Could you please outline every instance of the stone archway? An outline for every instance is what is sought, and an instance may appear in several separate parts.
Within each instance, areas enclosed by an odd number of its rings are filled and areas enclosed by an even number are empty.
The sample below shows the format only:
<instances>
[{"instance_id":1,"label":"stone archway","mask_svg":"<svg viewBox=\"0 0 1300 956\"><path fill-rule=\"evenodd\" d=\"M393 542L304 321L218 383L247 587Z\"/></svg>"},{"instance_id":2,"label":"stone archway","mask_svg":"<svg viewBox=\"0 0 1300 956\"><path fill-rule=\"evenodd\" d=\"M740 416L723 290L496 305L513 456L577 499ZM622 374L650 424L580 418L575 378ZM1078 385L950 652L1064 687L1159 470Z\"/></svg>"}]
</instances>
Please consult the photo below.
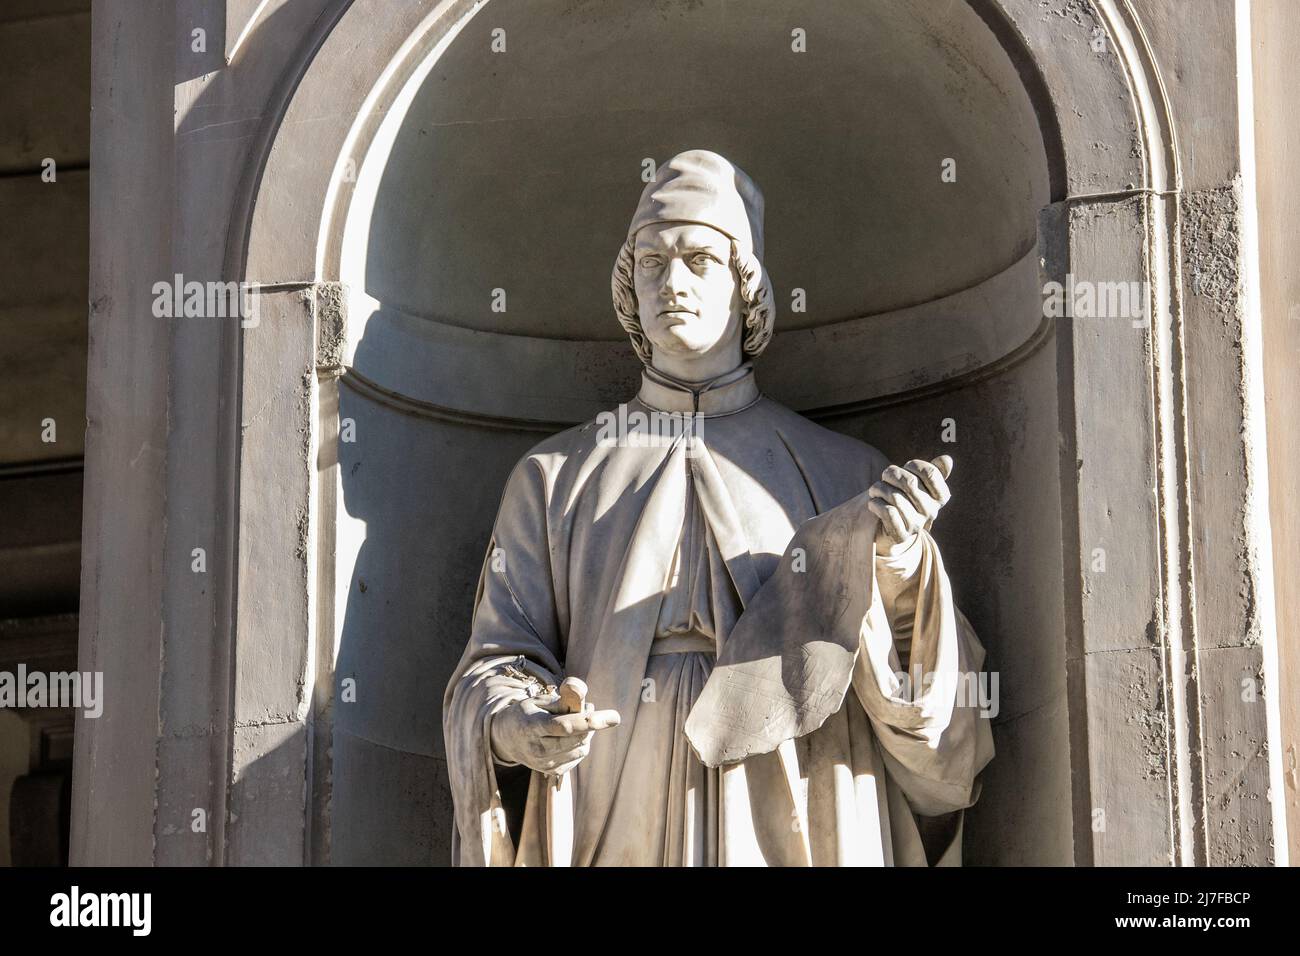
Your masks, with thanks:
<instances>
[{"instance_id":1,"label":"stone archway","mask_svg":"<svg viewBox=\"0 0 1300 956\"><path fill-rule=\"evenodd\" d=\"M1054 764L1025 807L1009 800L989 824L990 835L1032 818L1025 840L1008 842L1010 859L1084 863L1241 862L1268 853L1267 760L1239 758L1243 745L1268 739L1265 709L1236 706L1236 678L1266 664L1270 623L1249 600L1207 602L1197 582L1217 573L1255 583L1262 572L1193 547L1212 528L1249 551L1259 507L1238 491L1216 499L1213 478L1193 469L1195 391L1231 362L1230 343L1189 329L1189 318L1237 309L1231 289L1208 299L1186 295L1187 234L1203 240L1194 261L1209 270L1233 252L1206 222L1238 213L1231 184L1183 186L1170 106L1142 24L1123 0L1034 4L1017 0L970 0L1021 76L1042 130L1051 201L1042 217L1038 250L1046 276L1104 283L1137 276L1152 286L1150 325L1117 327L1077 320L1033 328L979 365L897 388L879 387L824 405L828 415L861 415L864 428L879 409L978 386L1055 342L1056 369L1039 369L1035 395L1049 379L1063 442L1043 515L1059 509L1061 527L1021 541L1057 579L1056 595L1039 595L1044 632L1033 646L1054 676L1003 730L1008 775L1053 760L1047 742L1067 744L1069 763ZM344 285L351 240L346 226L367 180L364 157L383 145L384 124L484 4L448 1L425 11L358 0L340 10L277 120L266 126L266 156L248 180L248 226L232 228L228 272L263 286L263 328L243 336L242 406L284 416L280 425L240 439L240 476L251 488L271 476L286 490L291 507L245 494L239 501L240 570L233 651L235 673L260 664L269 641L290 648L283 675L306 683L313 738L303 756L310 792L304 837L305 859L329 860L329 803L340 783L331 772L333 657L345 608L334 581L338 515L336 441L339 374L398 412L458 417L455 428L495 428L526 444L529 431L578 416L590 397L565 405L558 394L541 403L546 413L493 406L489 390L449 404L444 393L416 392L418 361L398 389L355 367L354 287ZM1220 794L1221 780L1245 777L1256 799ZM1264 646L1204 640L1212 634L1263 634ZM1049 717L1055 742L1024 730ZM292 563L273 556L285 542L297 542ZM1201 732L1208 724L1232 726L1232 738ZM418 813L441 813L435 800L412 803ZM454 332L425 355L461 345ZM377 353L382 369L403 349Z\"/></svg>"}]
</instances>

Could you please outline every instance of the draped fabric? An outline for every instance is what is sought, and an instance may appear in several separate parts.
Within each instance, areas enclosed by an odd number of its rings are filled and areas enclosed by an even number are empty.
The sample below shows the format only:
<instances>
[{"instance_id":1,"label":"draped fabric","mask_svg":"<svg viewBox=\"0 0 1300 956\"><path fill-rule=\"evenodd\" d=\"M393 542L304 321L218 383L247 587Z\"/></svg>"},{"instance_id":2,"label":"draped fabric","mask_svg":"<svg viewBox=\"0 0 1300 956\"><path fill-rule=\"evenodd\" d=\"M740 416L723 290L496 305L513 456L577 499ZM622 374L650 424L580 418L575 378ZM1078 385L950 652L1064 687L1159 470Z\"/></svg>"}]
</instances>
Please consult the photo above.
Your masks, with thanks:
<instances>
[{"instance_id":1,"label":"draped fabric","mask_svg":"<svg viewBox=\"0 0 1300 956\"><path fill-rule=\"evenodd\" d=\"M621 431L613 442L600 419L543 441L516 466L507 483L480 579L470 640L444 696L444 730L455 809L454 862L463 865L919 865L960 863L961 811L978 797L978 774L993 754L988 723L942 679L923 691L896 676L907 662L948 677L982 667L983 649L956 608L937 547L926 532L901 556L823 562L801 577L790 573L792 542L839 518L873 532L863 493L888 463L874 448L822 428L758 394L751 369L745 367L694 392L647 369L638 398L612 413L646 441ZM558 801L546 777L533 772L521 820L507 821L490 746L492 716L529 693L534 683L555 684L568 674L585 679L593 705L620 711L621 726L596 733L589 756L569 776L572 802ZM801 700L798 681L773 689L771 706L808 725L733 762L707 766L686 727L703 696L715 731L735 704L711 677L716 671L762 681L764 661L809 659L842 646L827 668L840 695ZM807 612L816 592L844 596L838 619ZM667 435L648 424L656 411L675 414L682 427ZM940 845L927 846L921 833L942 832Z\"/></svg>"}]
</instances>

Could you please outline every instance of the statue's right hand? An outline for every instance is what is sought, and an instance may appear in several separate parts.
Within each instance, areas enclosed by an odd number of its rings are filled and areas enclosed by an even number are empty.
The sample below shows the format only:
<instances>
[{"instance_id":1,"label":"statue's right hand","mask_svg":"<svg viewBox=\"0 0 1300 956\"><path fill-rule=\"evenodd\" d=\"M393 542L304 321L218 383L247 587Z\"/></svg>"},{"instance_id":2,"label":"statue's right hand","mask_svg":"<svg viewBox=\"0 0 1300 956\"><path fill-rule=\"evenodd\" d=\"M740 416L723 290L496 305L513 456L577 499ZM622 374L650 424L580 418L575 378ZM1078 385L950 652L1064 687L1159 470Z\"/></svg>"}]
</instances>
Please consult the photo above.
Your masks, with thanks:
<instances>
[{"instance_id":1,"label":"statue's right hand","mask_svg":"<svg viewBox=\"0 0 1300 956\"><path fill-rule=\"evenodd\" d=\"M577 766L588 754L591 740L596 731L619 726L620 716L615 710L596 710L589 703L583 713L565 713L557 696L522 699L507 706L493 716L490 722L490 742L494 755L502 762L520 764L549 775L559 775Z\"/></svg>"}]
</instances>

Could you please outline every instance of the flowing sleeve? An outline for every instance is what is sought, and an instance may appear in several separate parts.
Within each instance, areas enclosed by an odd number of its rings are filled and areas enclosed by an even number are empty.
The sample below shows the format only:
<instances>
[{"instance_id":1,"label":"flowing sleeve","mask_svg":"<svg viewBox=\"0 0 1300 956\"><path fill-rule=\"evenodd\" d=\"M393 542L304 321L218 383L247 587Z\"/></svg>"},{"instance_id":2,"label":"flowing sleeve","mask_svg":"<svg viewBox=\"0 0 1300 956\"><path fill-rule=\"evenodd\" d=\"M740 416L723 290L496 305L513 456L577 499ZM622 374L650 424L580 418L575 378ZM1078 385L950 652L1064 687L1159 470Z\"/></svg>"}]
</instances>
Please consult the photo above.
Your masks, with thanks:
<instances>
[{"instance_id":1,"label":"flowing sleeve","mask_svg":"<svg viewBox=\"0 0 1300 956\"><path fill-rule=\"evenodd\" d=\"M490 742L491 719L506 706L528 696L537 683L558 685L562 672L562 638L556 611L556 589L550 556L545 475L536 461L528 456L517 465L508 479L480 576L468 645L450 680L444 696L443 727L454 808L453 863L457 865L512 865L515 853L500 796Z\"/></svg>"},{"instance_id":2,"label":"flowing sleeve","mask_svg":"<svg viewBox=\"0 0 1300 956\"><path fill-rule=\"evenodd\" d=\"M888 771L915 814L938 817L973 805L979 793L978 775L994 754L988 716L981 712L981 699L990 685L981 671L985 653L968 621L954 605L950 584L936 543L927 531L920 531L915 545L896 558L877 557L873 599L862 628L862 640L852 684L875 730Z\"/></svg>"}]
</instances>

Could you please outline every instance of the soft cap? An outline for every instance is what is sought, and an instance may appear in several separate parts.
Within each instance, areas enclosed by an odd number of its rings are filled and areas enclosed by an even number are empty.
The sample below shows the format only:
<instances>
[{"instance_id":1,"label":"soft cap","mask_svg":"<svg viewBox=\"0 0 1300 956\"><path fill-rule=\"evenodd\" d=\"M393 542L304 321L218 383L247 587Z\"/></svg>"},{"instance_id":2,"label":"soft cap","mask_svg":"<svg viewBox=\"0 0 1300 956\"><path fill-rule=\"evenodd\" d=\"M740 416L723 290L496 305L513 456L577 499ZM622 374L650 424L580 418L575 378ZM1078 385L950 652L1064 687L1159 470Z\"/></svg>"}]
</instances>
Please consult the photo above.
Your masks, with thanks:
<instances>
[{"instance_id":1,"label":"soft cap","mask_svg":"<svg viewBox=\"0 0 1300 956\"><path fill-rule=\"evenodd\" d=\"M679 154L660 166L655 177L644 189L628 232L629 238L646 225L667 222L692 222L711 226L751 249L760 260L763 252L763 196L747 174L722 156L708 150L690 150Z\"/></svg>"}]
</instances>

